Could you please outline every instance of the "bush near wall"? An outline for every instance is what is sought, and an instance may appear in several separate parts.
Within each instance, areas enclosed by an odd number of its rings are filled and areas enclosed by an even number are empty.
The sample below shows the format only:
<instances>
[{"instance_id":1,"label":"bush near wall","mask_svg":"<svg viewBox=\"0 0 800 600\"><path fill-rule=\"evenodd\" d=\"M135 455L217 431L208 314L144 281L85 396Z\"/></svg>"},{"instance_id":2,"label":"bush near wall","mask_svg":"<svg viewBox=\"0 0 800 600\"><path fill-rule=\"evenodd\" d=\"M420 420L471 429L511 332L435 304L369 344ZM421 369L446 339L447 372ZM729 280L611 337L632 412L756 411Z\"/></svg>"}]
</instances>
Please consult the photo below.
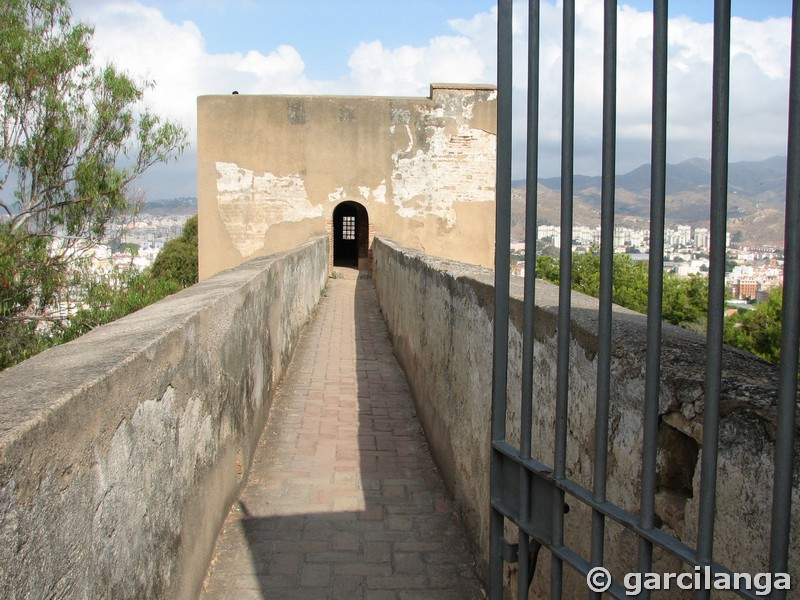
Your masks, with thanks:
<instances>
[{"instance_id":1,"label":"bush near wall","mask_svg":"<svg viewBox=\"0 0 800 600\"><path fill-rule=\"evenodd\" d=\"M116 266L108 273L94 273L77 259L73 267L73 281L65 298L58 297L55 303L78 304L82 307L67 318L55 318L51 321L35 320L0 320L0 370L10 367L46 349L75 339L97 327L113 321L139 310L197 282L198 265L197 256L197 215L186 221L181 237L167 243L158 256L152 268L141 271L131 268Z\"/></svg>"}]
</instances>

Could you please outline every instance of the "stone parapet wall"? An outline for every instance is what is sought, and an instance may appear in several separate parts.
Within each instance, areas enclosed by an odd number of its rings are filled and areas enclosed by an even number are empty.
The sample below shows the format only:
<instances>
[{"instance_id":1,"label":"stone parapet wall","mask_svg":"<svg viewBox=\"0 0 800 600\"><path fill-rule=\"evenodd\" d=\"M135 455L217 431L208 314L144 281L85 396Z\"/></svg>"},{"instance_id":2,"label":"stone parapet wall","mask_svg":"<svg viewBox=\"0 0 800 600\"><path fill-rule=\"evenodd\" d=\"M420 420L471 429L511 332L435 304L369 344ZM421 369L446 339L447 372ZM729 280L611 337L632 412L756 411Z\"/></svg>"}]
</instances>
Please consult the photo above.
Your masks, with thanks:
<instances>
[{"instance_id":1,"label":"stone parapet wall","mask_svg":"<svg viewBox=\"0 0 800 600\"><path fill-rule=\"evenodd\" d=\"M379 299L399 361L406 372L428 443L473 543L480 569L486 576L488 561L492 325L494 294L492 271L433 257L376 238L374 276ZM767 571L774 452L776 368L751 355L728 347L724 352L714 558L734 571L754 573ZM696 539L702 440L705 350L704 337L665 324L663 334L656 511L660 528L693 547ZM614 311L608 500L637 515L639 504L646 337L646 317L618 307ZM570 368L567 469L570 478L590 490L593 466L598 339L597 300L574 292ZM533 458L553 465L558 289L554 286L537 280L534 382ZM518 443L521 381L522 279L512 277L507 432L510 442ZM637 539L631 532L610 521L606 529L605 562L615 578L636 570ZM570 512L566 515L565 541L589 559L591 511L567 495ZM793 514L790 565L793 582L800 581L800 461L795 462ZM549 554L540 553L533 595L544 598L549 592ZM588 592L583 577L565 569L565 597L582 597ZM656 548L654 570L680 572L684 565Z\"/></svg>"},{"instance_id":2,"label":"stone parapet wall","mask_svg":"<svg viewBox=\"0 0 800 600\"><path fill-rule=\"evenodd\" d=\"M328 278L327 240L320 237L290 252L256 259L215 276L162 301L0 373L0 598L155 598L188 599L197 597L219 530L248 473L251 458L267 417L273 393L290 359L298 335L317 303Z\"/></svg>"}]
</instances>

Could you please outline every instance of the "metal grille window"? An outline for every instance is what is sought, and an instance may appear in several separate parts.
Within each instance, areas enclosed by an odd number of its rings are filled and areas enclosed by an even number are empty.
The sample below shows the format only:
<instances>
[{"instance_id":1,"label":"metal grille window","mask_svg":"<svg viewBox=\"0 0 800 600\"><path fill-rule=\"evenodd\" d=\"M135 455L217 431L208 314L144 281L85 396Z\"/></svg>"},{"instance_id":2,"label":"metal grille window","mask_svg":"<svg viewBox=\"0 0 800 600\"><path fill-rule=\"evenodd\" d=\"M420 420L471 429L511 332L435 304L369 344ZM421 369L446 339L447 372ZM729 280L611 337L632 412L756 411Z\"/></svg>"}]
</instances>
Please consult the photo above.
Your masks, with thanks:
<instances>
[{"instance_id":1,"label":"metal grille window","mask_svg":"<svg viewBox=\"0 0 800 600\"><path fill-rule=\"evenodd\" d=\"M553 446L546 464L532 458L531 419L538 407L533 377L535 334L535 280L539 130L539 91L540 9L538 0L528 2L526 265L522 335L522 369L519 440L507 436L508 398L512 131L512 0L498 0L498 123L495 291L491 437L490 598L503 598L504 563L517 563L516 579L521 600L526 598L540 548L549 554L550 598L561 598L565 565L583 577L604 564L607 529L612 526L638 541L630 550L642 575L653 570L655 548L689 571L728 575L732 569L716 561L714 545L723 351L722 345L727 221L731 27L730 0L714 1L711 147L710 242L708 323L705 347L704 401L696 537L690 544L663 532L656 520L657 462L662 346L662 290L664 263L667 125L668 21L667 0L654 1L653 24L649 282L641 440L639 510L626 511L607 500L611 392L612 286L617 110L617 0L605 0L602 103L601 278L598 318L597 375L590 487L575 482L566 468L570 410L570 350L573 313L571 292L575 86L575 0L563 0L561 119L561 207L560 280L558 298L557 359L554 398ZM769 569L772 574L788 572L800 323L800 0L792 0L785 213L785 253L781 341L771 511ZM565 502L588 507L591 517L590 552L580 552L565 535ZM631 597L617 577L604 593L613 598ZM752 589L734 591L743 598L765 597ZM772 590L770 598L786 598L786 590ZM700 588L694 597L709 598L711 591ZM598 598L604 594L587 588L586 596ZM519 543L505 541L510 531ZM650 598L648 589L636 597Z\"/></svg>"},{"instance_id":2,"label":"metal grille window","mask_svg":"<svg viewBox=\"0 0 800 600\"><path fill-rule=\"evenodd\" d=\"M356 240L356 231L355 216L344 216L342 226L342 240Z\"/></svg>"}]
</instances>

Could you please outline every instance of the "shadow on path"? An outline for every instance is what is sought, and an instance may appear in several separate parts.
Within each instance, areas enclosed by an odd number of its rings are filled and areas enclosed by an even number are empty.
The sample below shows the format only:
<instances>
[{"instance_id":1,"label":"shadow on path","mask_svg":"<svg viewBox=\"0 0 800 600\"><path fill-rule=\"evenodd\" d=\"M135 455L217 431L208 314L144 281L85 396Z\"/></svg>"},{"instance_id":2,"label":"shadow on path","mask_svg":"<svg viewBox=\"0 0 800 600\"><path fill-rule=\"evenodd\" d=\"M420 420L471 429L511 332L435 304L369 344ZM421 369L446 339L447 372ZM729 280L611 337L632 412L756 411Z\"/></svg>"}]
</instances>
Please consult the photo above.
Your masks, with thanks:
<instances>
[{"instance_id":1,"label":"shadow on path","mask_svg":"<svg viewBox=\"0 0 800 600\"><path fill-rule=\"evenodd\" d=\"M467 600L484 598L462 530L451 509L445 489L429 455L405 378L393 355L386 327L380 314L372 281L350 270L348 278L332 279L312 321L305 328L285 377L278 388L268 422L258 447L247 486L230 514L219 539L202 597L206 600L292 599Z\"/></svg>"}]
</instances>

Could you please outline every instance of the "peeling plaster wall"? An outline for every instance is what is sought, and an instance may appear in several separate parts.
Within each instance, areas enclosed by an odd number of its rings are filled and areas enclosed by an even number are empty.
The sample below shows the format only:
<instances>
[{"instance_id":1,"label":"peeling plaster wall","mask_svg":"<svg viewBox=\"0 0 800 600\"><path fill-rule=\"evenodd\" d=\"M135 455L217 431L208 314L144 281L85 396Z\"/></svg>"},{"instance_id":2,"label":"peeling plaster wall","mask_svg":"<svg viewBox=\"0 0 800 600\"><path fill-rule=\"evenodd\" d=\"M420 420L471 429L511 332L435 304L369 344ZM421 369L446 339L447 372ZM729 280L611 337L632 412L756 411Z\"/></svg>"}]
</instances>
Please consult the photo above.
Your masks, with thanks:
<instances>
[{"instance_id":1,"label":"peeling plaster wall","mask_svg":"<svg viewBox=\"0 0 800 600\"><path fill-rule=\"evenodd\" d=\"M480 568L488 574L491 359L494 291L492 271L428 256L380 238L375 243L374 277L379 300L398 358L406 373L429 445L472 540ZM776 368L746 353L728 348L724 353L714 558L736 572L767 572L774 448ZM661 529L694 547L696 538L702 437L705 349L703 338L680 328L664 325L663 336L656 512ZM615 306L613 340L608 499L636 515L639 507L646 336L646 317ZM597 366L597 301L573 292L567 460L568 476L590 490L592 484ZM534 349L534 380L533 457L546 464L553 465L558 287L537 280L536 341ZM508 439L518 445L520 430L522 280L512 277L508 387L509 405L506 422ZM636 570L637 538L621 526L607 522L605 564L615 578ZM565 540L585 557L590 556L591 510L567 496L571 510L565 518ZM791 543L790 574L795 583L800 576L800 444L796 444ZM531 597L549 596L549 554L541 552ZM565 568L565 597L583 597L586 592L585 579ZM680 572L683 565L656 547L654 570ZM515 571L506 567L506 577L516 584ZM506 530L507 539L515 540L516 531ZM668 598L683 597L671 589Z\"/></svg>"},{"instance_id":2,"label":"peeling plaster wall","mask_svg":"<svg viewBox=\"0 0 800 600\"><path fill-rule=\"evenodd\" d=\"M493 259L496 93L492 86L431 86L431 98L330 97L308 96L206 96L198 98L198 170L200 279L253 257L292 248L313 236L327 234L335 205L347 200L359 202L367 209L371 230L432 254L489 267Z\"/></svg>"},{"instance_id":3,"label":"peeling plaster wall","mask_svg":"<svg viewBox=\"0 0 800 600\"><path fill-rule=\"evenodd\" d=\"M252 260L64 345L51 349L0 374L0 598L193 599L198 595L220 527L248 474L250 461L264 425L275 388L287 365L300 330L315 306L328 278L326 239L320 238L288 253Z\"/></svg>"},{"instance_id":4,"label":"peeling plaster wall","mask_svg":"<svg viewBox=\"0 0 800 600\"><path fill-rule=\"evenodd\" d=\"M276 177L268 172L258 177L251 170L243 169L232 163L216 162L217 178L218 208L220 217L224 223L233 245L242 256L253 256L263 245L263 241L271 223L295 222L322 216L322 206L315 207L311 205L301 176Z\"/></svg>"}]
</instances>

